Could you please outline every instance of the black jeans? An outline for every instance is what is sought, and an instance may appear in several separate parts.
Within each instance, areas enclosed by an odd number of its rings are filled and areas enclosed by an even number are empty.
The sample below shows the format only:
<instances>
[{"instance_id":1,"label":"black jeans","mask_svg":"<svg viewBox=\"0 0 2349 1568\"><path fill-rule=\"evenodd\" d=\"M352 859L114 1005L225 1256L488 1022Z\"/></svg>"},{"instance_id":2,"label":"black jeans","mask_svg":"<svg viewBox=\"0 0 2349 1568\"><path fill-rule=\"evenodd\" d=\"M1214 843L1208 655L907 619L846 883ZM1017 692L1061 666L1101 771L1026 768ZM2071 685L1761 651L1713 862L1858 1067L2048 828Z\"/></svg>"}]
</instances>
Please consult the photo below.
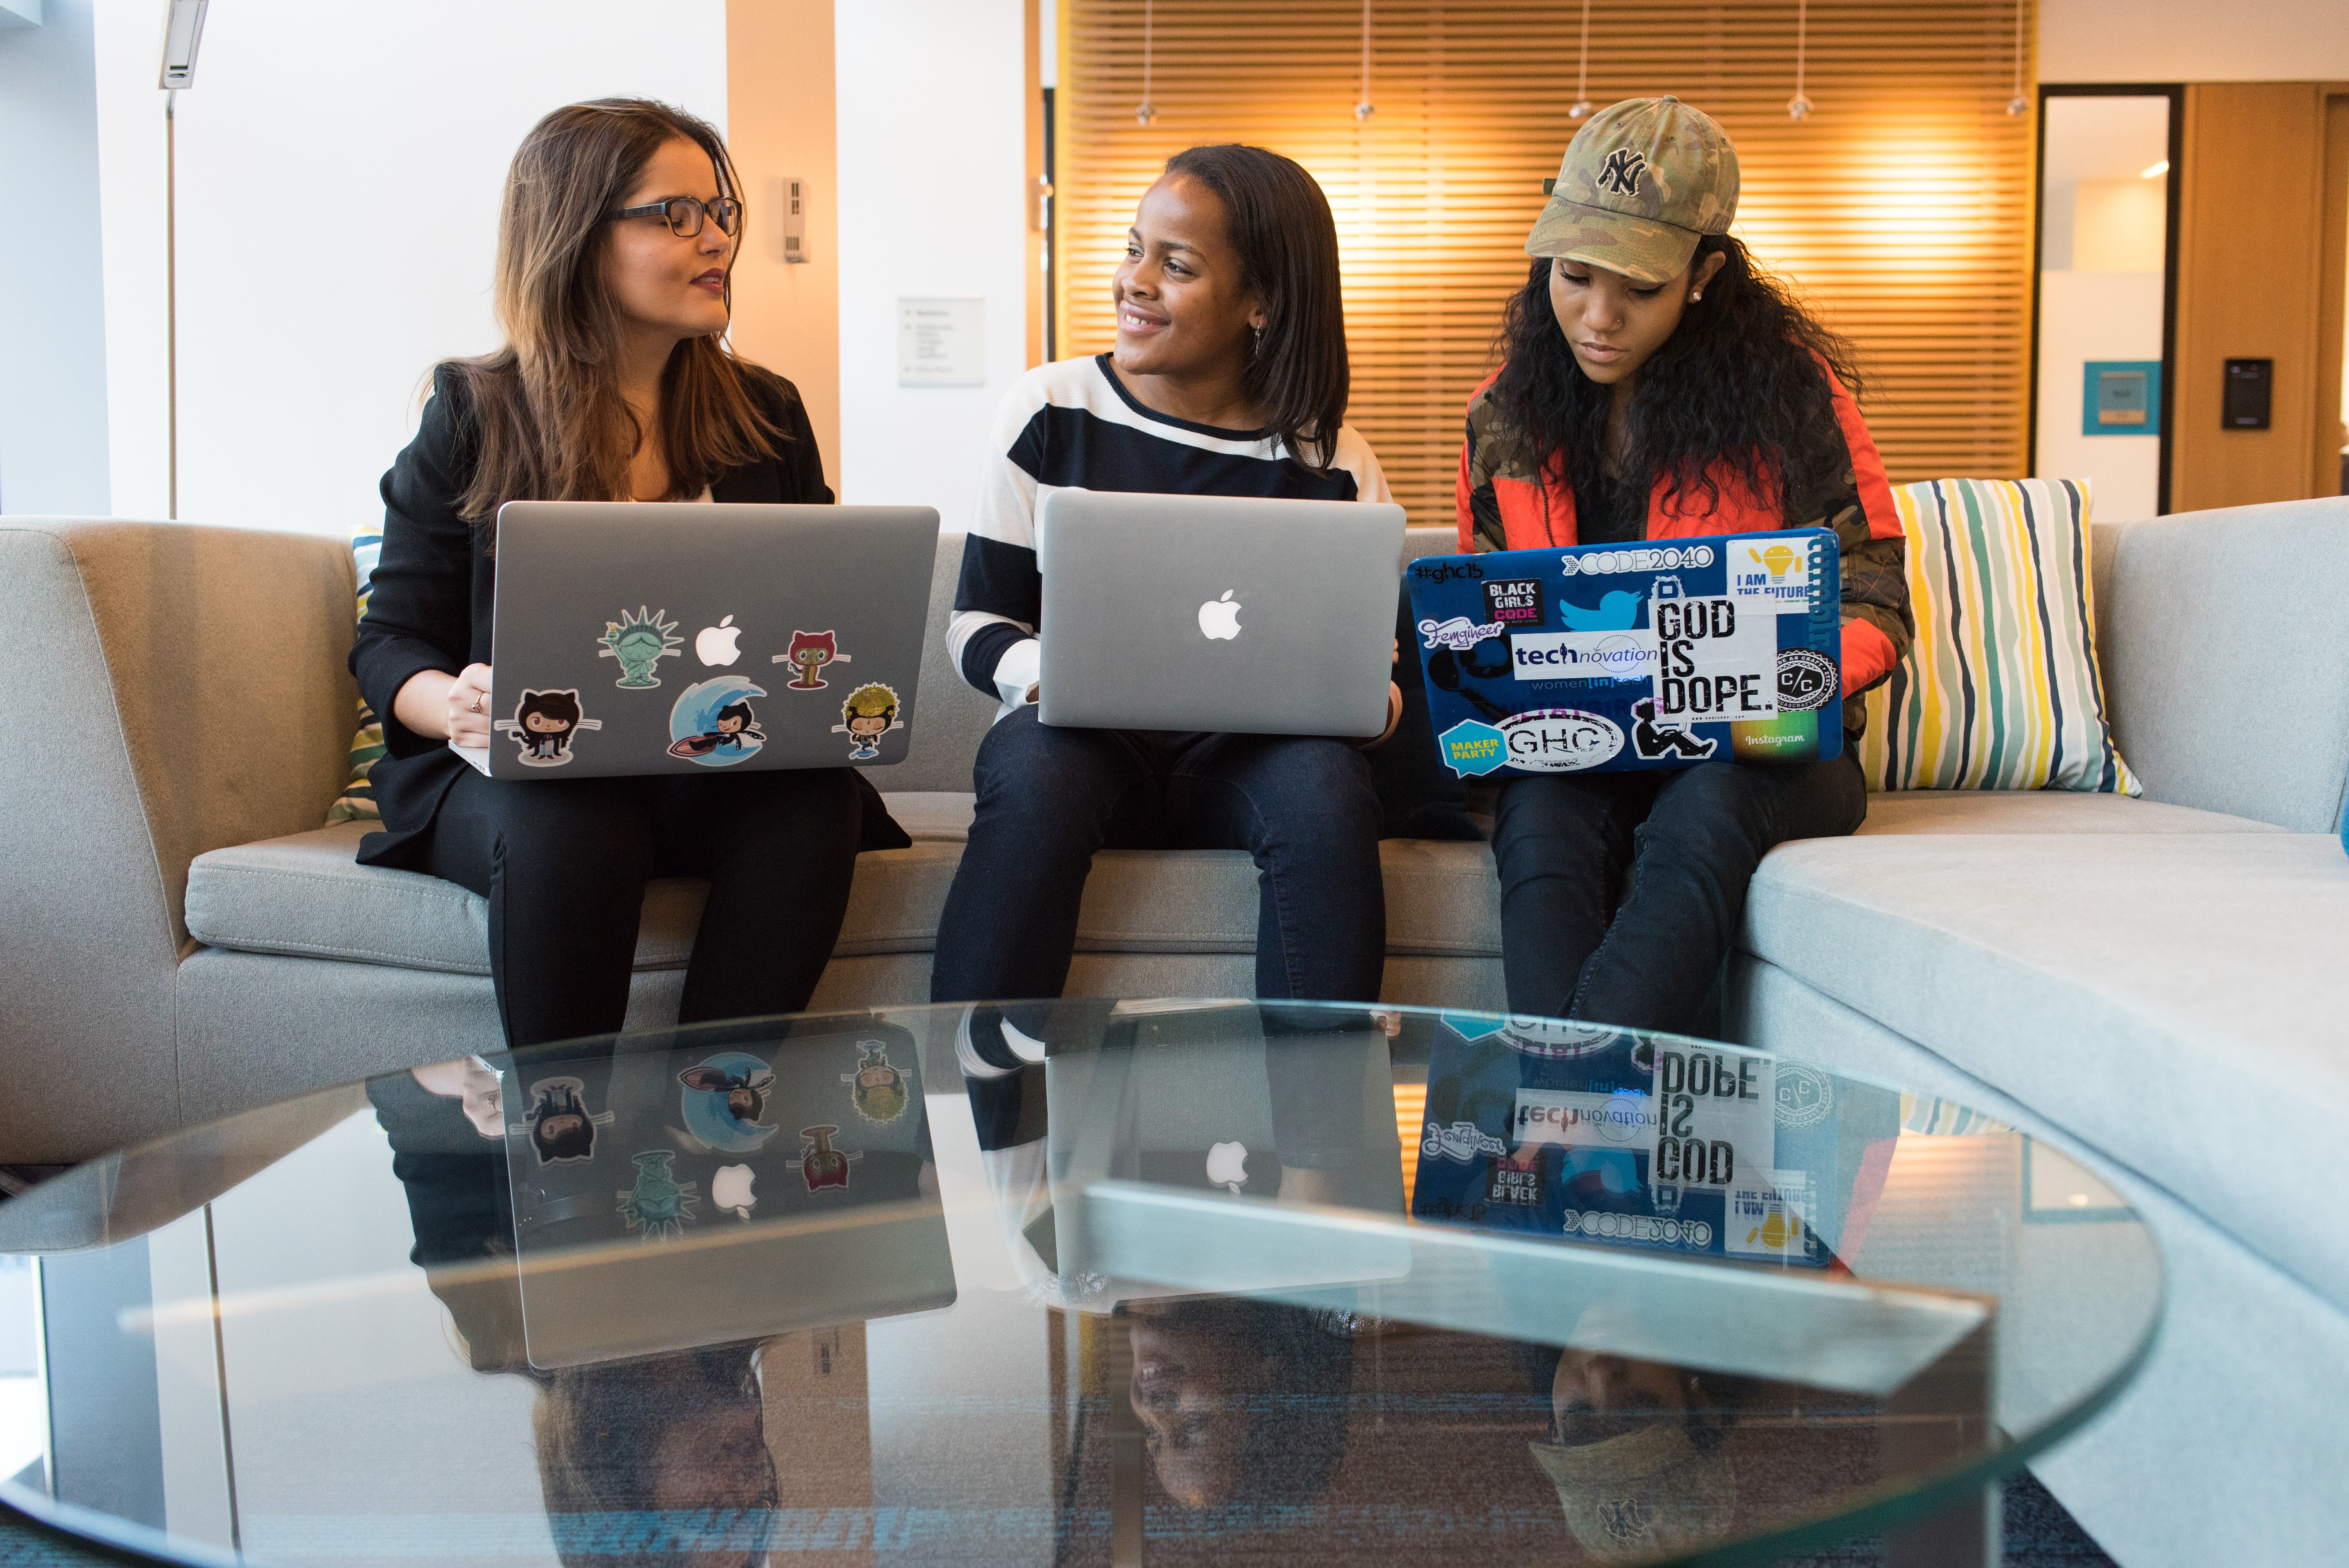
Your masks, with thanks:
<instances>
[{"instance_id":1,"label":"black jeans","mask_svg":"<svg viewBox=\"0 0 2349 1568\"><path fill-rule=\"evenodd\" d=\"M535 781L492 780L467 769L450 789L429 834L421 869L488 897L491 967L508 1046L518 1047L619 1030L624 1023L645 883L653 876L704 876L711 883L684 985L680 1022L803 1011L828 961L846 907L863 812L853 774L845 769L775 771L678 779L623 778Z\"/></svg>"},{"instance_id":2,"label":"black jeans","mask_svg":"<svg viewBox=\"0 0 2349 1568\"><path fill-rule=\"evenodd\" d=\"M1497 808L1494 847L1501 887L1505 980L1512 1012L1691 1033L1704 1021L1704 1001L1738 927L1751 876L1769 849L1792 839L1848 835L1866 817L1866 784L1849 748L1837 758L1795 766L1709 762L1686 769L1515 779L1504 785Z\"/></svg>"},{"instance_id":3,"label":"black jeans","mask_svg":"<svg viewBox=\"0 0 2349 1568\"><path fill-rule=\"evenodd\" d=\"M1385 924L1379 850L1381 810L1367 763L1358 748L1338 738L1098 730L1043 726L1028 706L995 723L978 752L976 818L940 921L930 996L936 1002L1059 997L1071 962L1081 894L1094 852L1103 848L1248 849L1259 870L1257 995L1272 999L1376 1000L1384 960Z\"/></svg>"}]
</instances>

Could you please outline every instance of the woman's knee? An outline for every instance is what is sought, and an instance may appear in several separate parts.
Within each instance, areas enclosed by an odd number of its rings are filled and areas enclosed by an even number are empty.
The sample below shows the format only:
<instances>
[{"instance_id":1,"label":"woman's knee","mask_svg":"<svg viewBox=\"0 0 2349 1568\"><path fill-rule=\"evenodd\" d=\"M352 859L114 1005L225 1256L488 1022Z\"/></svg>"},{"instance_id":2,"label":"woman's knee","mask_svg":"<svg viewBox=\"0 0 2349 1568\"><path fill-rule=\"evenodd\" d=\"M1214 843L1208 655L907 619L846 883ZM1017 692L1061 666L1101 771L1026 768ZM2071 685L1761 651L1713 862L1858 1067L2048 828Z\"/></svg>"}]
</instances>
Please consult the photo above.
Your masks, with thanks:
<instances>
[{"instance_id":1,"label":"woman's knee","mask_svg":"<svg viewBox=\"0 0 2349 1568\"><path fill-rule=\"evenodd\" d=\"M973 771L978 811L982 819L1061 826L1105 817L1138 777L1139 768L1115 732L1046 726L1036 720L1033 707L1025 707L998 722L981 743Z\"/></svg>"}]
</instances>

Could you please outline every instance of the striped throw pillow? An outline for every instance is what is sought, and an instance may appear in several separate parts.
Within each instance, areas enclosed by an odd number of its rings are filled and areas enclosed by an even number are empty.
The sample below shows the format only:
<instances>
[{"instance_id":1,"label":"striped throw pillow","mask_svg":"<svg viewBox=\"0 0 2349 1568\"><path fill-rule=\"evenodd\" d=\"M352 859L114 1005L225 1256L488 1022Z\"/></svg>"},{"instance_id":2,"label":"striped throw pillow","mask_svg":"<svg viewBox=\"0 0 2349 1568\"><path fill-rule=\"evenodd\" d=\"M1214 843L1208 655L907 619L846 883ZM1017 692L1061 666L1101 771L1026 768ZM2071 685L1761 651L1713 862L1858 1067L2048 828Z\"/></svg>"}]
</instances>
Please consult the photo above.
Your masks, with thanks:
<instances>
[{"instance_id":1,"label":"striped throw pillow","mask_svg":"<svg viewBox=\"0 0 2349 1568\"><path fill-rule=\"evenodd\" d=\"M2087 489L2076 481L1948 480L1901 486L1893 491L1907 539L1907 569L1918 637L1889 679L1866 696L1868 727L1858 753L1870 789L2057 789L2138 795L2142 789L2114 746L2107 723L2094 640Z\"/></svg>"},{"instance_id":2,"label":"striped throw pillow","mask_svg":"<svg viewBox=\"0 0 2349 1568\"><path fill-rule=\"evenodd\" d=\"M351 779L329 810L325 820L328 825L351 820L380 820L369 778L371 768L386 753L381 724L363 696L357 701L357 727L350 747ZM357 581L356 618L363 618L367 606L372 573L381 552L382 536L379 531L368 530L353 533L352 542Z\"/></svg>"}]
</instances>

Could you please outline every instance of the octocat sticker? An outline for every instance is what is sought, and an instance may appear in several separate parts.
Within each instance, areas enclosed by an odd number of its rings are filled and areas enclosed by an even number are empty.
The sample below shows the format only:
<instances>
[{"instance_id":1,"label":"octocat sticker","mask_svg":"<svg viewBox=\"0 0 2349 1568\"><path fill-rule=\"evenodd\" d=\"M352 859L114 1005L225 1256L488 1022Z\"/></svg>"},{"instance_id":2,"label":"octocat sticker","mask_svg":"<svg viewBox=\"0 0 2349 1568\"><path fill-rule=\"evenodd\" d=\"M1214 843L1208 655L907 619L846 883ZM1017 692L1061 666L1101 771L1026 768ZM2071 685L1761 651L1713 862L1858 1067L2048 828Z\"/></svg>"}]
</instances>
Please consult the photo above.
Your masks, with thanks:
<instances>
[{"instance_id":1,"label":"octocat sticker","mask_svg":"<svg viewBox=\"0 0 2349 1568\"><path fill-rule=\"evenodd\" d=\"M529 768L556 768L573 761L572 742L577 732L602 728L602 721L585 717L576 688L522 692L513 718L496 720L494 728L510 736L520 747L519 762Z\"/></svg>"}]
</instances>

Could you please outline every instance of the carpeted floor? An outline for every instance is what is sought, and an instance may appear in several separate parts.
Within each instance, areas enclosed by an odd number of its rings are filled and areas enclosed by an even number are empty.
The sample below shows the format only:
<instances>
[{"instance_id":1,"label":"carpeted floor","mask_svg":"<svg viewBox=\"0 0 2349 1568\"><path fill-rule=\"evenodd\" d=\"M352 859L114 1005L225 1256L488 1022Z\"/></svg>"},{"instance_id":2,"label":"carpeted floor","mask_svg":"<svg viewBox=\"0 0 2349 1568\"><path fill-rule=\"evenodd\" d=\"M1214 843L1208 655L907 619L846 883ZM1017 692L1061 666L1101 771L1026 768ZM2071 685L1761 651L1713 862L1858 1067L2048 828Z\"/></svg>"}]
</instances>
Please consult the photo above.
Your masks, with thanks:
<instances>
[{"instance_id":1,"label":"carpeted floor","mask_svg":"<svg viewBox=\"0 0 2349 1568\"><path fill-rule=\"evenodd\" d=\"M2028 1472L2008 1482L2003 1491L2003 1561L2007 1568L2117 1568L2062 1507ZM54 1541L38 1532L0 1520L0 1568L109 1568L111 1560ZM1870 1568L1881 1560L1880 1544L1865 1539L1827 1554L1782 1560L1775 1568Z\"/></svg>"},{"instance_id":2,"label":"carpeted floor","mask_svg":"<svg viewBox=\"0 0 2349 1568\"><path fill-rule=\"evenodd\" d=\"M2005 1483L2002 1496L2002 1561L2006 1568L2118 1568L2054 1498L2027 1470ZM1882 1560L1880 1541L1871 1538L1851 1542L1835 1552L1818 1555L1782 1559L1774 1568L1872 1568Z\"/></svg>"}]
</instances>

